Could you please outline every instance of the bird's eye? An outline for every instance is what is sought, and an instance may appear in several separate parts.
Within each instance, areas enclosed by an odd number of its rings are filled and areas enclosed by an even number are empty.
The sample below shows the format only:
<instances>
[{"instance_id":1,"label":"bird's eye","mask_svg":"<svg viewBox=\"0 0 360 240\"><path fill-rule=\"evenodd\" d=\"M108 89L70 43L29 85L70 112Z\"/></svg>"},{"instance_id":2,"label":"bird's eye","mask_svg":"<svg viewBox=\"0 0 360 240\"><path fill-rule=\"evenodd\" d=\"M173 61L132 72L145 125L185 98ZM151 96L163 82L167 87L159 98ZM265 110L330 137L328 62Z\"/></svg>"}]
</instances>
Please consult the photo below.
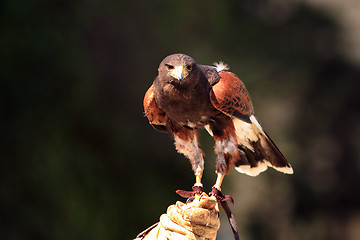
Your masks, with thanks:
<instances>
[{"instance_id":1,"label":"bird's eye","mask_svg":"<svg viewBox=\"0 0 360 240\"><path fill-rule=\"evenodd\" d=\"M169 71L174 69L174 66L168 64L164 64L166 65L166 69Z\"/></svg>"},{"instance_id":2,"label":"bird's eye","mask_svg":"<svg viewBox=\"0 0 360 240\"><path fill-rule=\"evenodd\" d=\"M192 70L192 66L191 65L187 65L186 68L186 70L190 72Z\"/></svg>"}]
</instances>

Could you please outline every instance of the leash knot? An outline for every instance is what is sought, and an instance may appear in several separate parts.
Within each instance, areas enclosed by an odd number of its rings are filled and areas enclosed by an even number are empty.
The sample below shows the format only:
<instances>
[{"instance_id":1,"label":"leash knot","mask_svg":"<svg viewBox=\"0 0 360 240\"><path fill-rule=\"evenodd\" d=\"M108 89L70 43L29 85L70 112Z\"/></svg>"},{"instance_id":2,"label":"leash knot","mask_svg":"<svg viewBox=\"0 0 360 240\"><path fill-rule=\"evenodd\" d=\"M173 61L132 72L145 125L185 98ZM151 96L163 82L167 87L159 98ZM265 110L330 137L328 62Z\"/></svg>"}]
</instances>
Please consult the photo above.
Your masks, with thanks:
<instances>
[{"instance_id":1,"label":"leash knot","mask_svg":"<svg viewBox=\"0 0 360 240\"><path fill-rule=\"evenodd\" d=\"M228 201L232 203L233 205L234 203L234 202L233 198L229 195L223 195L221 191L214 187L213 186L211 193L210 191L210 195L212 195L216 197L220 202L224 202Z\"/></svg>"}]
</instances>

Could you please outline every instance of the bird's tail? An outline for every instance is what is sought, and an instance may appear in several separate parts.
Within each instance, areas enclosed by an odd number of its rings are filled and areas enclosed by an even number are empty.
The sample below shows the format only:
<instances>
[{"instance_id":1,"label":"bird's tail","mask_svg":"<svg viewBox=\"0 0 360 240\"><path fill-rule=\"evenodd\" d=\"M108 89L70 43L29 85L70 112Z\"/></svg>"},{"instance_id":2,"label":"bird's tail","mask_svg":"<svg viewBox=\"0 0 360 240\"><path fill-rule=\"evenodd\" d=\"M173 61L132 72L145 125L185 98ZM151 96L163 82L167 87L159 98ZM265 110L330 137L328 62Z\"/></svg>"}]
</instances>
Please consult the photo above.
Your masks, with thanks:
<instances>
[{"instance_id":1,"label":"bird's tail","mask_svg":"<svg viewBox=\"0 0 360 240\"><path fill-rule=\"evenodd\" d=\"M252 176L256 176L267 169L269 166L281 172L288 174L292 174L293 170L291 166L277 147L267 134L265 132L257 121L253 114L250 118L250 122L246 122L236 118L233 119L234 126L236 131L237 138L240 156L239 160L235 162L235 169L240 172Z\"/></svg>"}]
</instances>

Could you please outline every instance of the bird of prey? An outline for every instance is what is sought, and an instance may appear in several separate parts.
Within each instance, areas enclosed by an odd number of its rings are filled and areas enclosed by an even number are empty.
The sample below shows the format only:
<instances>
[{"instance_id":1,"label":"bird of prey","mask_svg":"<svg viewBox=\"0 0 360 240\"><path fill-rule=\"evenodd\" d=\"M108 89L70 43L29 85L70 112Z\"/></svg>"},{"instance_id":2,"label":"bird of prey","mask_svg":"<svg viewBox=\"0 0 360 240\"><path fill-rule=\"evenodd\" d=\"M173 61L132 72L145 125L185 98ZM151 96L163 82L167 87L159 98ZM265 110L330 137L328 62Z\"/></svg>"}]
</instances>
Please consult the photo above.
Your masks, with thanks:
<instances>
[{"instance_id":1,"label":"bird of prey","mask_svg":"<svg viewBox=\"0 0 360 240\"><path fill-rule=\"evenodd\" d=\"M195 186L202 186L201 180L204 167L203 153L199 147L198 138L198 129L205 128L215 140L216 166L217 179L214 187L220 191L224 176L229 173L230 169L233 165L238 172L252 176L256 176L270 167L287 174L292 174L293 170L291 166L274 143L261 127L254 115L254 110L250 96L244 84L234 73L230 72L226 64L221 62L211 66L197 64L193 58L184 54L172 54L163 59L158 68L158 74L150 88L146 92L143 103L146 116L153 127L160 132L167 132L174 140L177 151L183 154L189 159L196 178Z\"/></svg>"}]
</instances>

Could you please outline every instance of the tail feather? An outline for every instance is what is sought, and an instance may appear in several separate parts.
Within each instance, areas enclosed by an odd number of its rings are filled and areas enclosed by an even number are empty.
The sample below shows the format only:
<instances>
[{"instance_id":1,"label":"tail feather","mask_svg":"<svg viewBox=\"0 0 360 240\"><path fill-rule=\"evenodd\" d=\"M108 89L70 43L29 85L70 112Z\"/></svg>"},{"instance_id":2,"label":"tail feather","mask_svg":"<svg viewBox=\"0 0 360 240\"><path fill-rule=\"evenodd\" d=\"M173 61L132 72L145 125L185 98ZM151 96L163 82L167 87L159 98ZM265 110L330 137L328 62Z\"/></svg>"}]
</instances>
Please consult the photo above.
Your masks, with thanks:
<instances>
[{"instance_id":1,"label":"tail feather","mask_svg":"<svg viewBox=\"0 0 360 240\"><path fill-rule=\"evenodd\" d=\"M238 144L239 144L240 159L235 163L235 169L240 172L252 176L256 176L268 169L266 168L271 167L279 171L288 174L292 174L293 170L291 166L277 147L270 138L264 131L253 115L250 118L251 123L245 122L239 119L234 118L233 120L236 132Z\"/></svg>"}]
</instances>

